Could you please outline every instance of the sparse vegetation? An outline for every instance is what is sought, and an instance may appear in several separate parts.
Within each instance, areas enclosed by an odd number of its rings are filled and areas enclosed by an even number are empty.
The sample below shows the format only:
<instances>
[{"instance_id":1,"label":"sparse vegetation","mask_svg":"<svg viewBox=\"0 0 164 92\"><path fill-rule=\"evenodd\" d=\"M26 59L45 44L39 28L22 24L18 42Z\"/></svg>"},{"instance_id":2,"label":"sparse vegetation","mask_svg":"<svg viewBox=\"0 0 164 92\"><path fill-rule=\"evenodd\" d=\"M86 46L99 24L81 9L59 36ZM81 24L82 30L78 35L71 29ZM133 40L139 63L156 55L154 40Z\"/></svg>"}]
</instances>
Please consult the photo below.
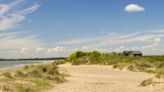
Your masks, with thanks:
<instances>
[{"instance_id":1,"label":"sparse vegetation","mask_svg":"<svg viewBox=\"0 0 164 92\"><path fill-rule=\"evenodd\" d=\"M59 72L58 69L57 65L55 62L50 64L46 64L36 65L26 66L22 69L18 69L18 70L11 72L13 73L8 72L4 72L0 77L0 84L1 82L0 88L3 92L7 92L11 91L18 92L40 92L42 90L46 89L50 87L55 83L60 83L65 81L64 77L65 75Z\"/></svg>"},{"instance_id":2,"label":"sparse vegetation","mask_svg":"<svg viewBox=\"0 0 164 92\"><path fill-rule=\"evenodd\" d=\"M106 53L102 53L95 51L91 52L87 52L77 51L72 54L67 58L67 62L71 62L73 66L74 65L87 64L92 64L109 65L113 65L113 68L122 69L127 69L131 71L138 72L142 72L155 73L157 78L164 78L164 56L145 56L139 57L129 56L125 56L118 53L110 53L112 54ZM141 85L145 85L150 84L150 81L148 80L141 82Z\"/></svg>"},{"instance_id":3,"label":"sparse vegetation","mask_svg":"<svg viewBox=\"0 0 164 92\"><path fill-rule=\"evenodd\" d=\"M155 84L155 83L152 78L148 78L150 79L147 79L142 82L141 82L140 86L145 86L143 87L151 85L154 86Z\"/></svg>"},{"instance_id":4,"label":"sparse vegetation","mask_svg":"<svg viewBox=\"0 0 164 92\"><path fill-rule=\"evenodd\" d=\"M160 79L161 78L163 78L164 80L164 70L162 71L157 73L156 77Z\"/></svg>"},{"instance_id":5,"label":"sparse vegetation","mask_svg":"<svg viewBox=\"0 0 164 92\"><path fill-rule=\"evenodd\" d=\"M4 72L3 75L5 78L13 78L10 72L6 71L8 72Z\"/></svg>"},{"instance_id":6,"label":"sparse vegetation","mask_svg":"<svg viewBox=\"0 0 164 92\"><path fill-rule=\"evenodd\" d=\"M72 65L89 64L94 64L109 65L113 65L113 68L123 69L126 68L130 70L130 71L143 72L156 73L160 72L164 70L164 56L145 56L141 57L125 56L120 54L114 53L111 54L107 53L101 53L97 51L90 52L86 52L78 51L70 55L67 59L67 61L72 63Z\"/></svg>"}]
</instances>

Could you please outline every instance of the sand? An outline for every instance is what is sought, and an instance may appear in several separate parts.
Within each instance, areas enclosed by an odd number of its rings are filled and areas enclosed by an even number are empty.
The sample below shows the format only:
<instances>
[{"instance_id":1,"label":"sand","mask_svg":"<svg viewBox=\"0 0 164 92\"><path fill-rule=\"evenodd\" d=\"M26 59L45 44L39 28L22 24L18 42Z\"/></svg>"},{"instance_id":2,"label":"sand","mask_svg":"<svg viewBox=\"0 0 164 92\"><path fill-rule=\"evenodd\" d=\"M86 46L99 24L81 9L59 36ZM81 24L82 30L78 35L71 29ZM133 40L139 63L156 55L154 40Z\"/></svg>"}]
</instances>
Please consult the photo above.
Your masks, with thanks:
<instances>
[{"instance_id":1,"label":"sand","mask_svg":"<svg viewBox=\"0 0 164 92\"><path fill-rule=\"evenodd\" d=\"M143 87L139 86L142 81L146 79L154 77L154 76L155 75L141 72L133 72L126 70L122 70L114 69L110 66L91 65L85 65L73 66L69 64L63 64L65 65L60 65L61 72L62 70L66 71L72 76L66 77L67 81L64 83L59 84L55 86L55 87L48 91L46 92L164 92L164 85L159 85Z\"/></svg>"}]
</instances>

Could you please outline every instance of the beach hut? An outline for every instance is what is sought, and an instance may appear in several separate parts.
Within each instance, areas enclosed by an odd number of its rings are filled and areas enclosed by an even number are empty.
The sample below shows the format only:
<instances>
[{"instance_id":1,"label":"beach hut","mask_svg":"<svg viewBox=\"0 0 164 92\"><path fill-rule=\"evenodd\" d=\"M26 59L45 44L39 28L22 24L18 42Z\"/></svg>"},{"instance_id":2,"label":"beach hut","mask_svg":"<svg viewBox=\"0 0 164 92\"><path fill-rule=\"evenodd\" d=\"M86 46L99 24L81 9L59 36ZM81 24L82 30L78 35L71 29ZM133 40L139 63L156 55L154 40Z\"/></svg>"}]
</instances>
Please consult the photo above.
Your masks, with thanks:
<instances>
[{"instance_id":1,"label":"beach hut","mask_svg":"<svg viewBox=\"0 0 164 92\"><path fill-rule=\"evenodd\" d=\"M123 53L122 54L126 56L142 56L142 52L140 51L123 51Z\"/></svg>"}]
</instances>

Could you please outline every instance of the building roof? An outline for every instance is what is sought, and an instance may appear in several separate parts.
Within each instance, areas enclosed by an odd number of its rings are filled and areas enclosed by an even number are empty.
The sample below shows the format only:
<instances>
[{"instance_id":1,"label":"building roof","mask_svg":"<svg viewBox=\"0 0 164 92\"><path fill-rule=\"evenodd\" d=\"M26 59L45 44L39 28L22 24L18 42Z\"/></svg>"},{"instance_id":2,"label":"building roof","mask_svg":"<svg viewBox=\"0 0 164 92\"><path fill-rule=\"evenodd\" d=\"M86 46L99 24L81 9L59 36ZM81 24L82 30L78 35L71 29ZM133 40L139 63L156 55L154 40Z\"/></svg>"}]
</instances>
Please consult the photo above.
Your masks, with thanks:
<instances>
[{"instance_id":1,"label":"building roof","mask_svg":"<svg viewBox=\"0 0 164 92\"><path fill-rule=\"evenodd\" d=\"M122 53L133 54L142 54L142 52L140 51L125 51Z\"/></svg>"}]
</instances>

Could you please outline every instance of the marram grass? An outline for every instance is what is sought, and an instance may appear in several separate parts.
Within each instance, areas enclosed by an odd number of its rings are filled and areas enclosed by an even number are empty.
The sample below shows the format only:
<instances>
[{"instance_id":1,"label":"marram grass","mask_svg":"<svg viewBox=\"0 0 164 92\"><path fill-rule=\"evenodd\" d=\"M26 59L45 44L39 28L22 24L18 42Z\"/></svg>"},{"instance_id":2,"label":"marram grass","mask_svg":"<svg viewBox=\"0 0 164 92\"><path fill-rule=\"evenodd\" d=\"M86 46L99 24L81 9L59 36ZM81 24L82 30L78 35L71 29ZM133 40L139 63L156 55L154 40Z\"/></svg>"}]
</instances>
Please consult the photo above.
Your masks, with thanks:
<instances>
[{"instance_id":1,"label":"marram grass","mask_svg":"<svg viewBox=\"0 0 164 92\"><path fill-rule=\"evenodd\" d=\"M7 72L2 73L0 76L0 81L1 85L0 86L0 90L3 92L40 92L49 88L55 84L56 83L60 83L65 81L64 76L66 76L58 71L57 63L53 62L55 63L48 64L34 65L29 66L25 66L25 67L12 72L7 71Z\"/></svg>"}]
</instances>

